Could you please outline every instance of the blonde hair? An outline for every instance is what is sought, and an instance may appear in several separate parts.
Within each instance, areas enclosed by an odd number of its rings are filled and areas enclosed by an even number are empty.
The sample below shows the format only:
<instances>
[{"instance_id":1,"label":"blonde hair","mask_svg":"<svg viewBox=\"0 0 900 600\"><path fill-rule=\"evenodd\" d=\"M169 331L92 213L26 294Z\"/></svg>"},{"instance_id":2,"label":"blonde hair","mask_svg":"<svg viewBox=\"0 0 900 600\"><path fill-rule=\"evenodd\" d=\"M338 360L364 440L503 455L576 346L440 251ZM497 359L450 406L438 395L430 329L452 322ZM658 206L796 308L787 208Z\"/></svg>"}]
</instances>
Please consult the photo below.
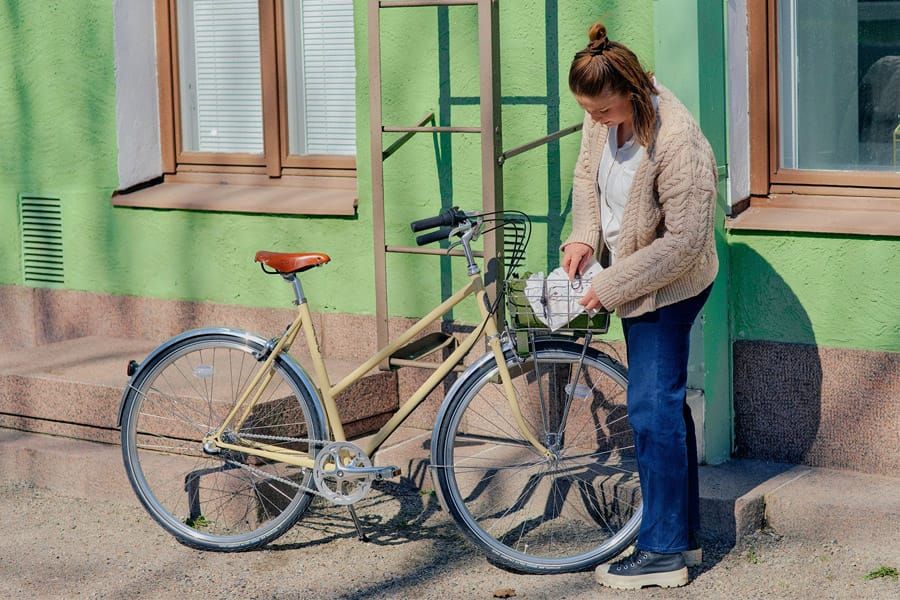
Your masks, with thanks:
<instances>
[{"instance_id":1,"label":"blonde hair","mask_svg":"<svg viewBox=\"0 0 900 600\"><path fill-rule=\"evenodd\" d=\"M591 26L588 33L589 41L588 45L576 54L570 67L569 76L569 86L574 95L593 97L609 92L629 97L632 104L635 135L641 145L649 147L653 141L656 119L656 111L653 105L652 98L656 91L652 81L652 74L643 69L636 55L623 44L608 39L606 27L600 21Z\"/></svg>"}]
</instances>

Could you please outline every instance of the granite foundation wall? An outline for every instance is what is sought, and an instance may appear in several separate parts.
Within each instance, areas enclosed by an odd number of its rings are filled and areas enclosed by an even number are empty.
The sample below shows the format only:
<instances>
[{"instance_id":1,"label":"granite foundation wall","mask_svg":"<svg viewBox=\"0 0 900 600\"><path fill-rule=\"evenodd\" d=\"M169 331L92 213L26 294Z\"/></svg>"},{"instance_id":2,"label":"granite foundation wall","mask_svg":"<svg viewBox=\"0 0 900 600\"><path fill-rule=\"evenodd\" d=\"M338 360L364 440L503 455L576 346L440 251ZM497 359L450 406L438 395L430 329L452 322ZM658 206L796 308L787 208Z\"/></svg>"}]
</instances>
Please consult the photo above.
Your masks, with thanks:
<instances>
[{"instance_id":1,"label":"granite foundation wall","mask_svg":"<svg viewBox=\"0 0 900 600\"><path fill-rule=\"evenodd\" d=\"M900 473L900 353L827 348L811 345L739 340L734 345L734 419L736 456L804 464L818 467L841 468L894 476Z\"/></svg>"}]
</instances>

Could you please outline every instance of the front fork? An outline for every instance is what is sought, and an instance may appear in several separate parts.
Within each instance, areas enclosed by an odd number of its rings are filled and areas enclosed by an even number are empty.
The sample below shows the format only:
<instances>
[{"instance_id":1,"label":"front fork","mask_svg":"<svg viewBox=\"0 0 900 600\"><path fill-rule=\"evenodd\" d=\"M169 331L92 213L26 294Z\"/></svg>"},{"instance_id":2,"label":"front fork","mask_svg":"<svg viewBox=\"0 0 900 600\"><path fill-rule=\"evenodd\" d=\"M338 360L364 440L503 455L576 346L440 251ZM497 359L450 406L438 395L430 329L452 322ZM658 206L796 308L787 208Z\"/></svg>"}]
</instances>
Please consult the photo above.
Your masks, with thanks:
<instances>
[{"instance_id":1,"label":"front fork","mask_svg":"<svg viewBox=\"0 0 900 600\"><path fill-rule=\"evenodd\" d=\"M507 366L506 357L502 346L495 316L488 311L487 304L487 298L485 290L482 288L478 290L478 303L485 321L485 334L490 348L494 355L503 388L511 411L521 434L541 455L552 458L553 453L543 445L528 425L521 411L515 388L512 382L512 377Z\"/></svg>"}]
</instances>

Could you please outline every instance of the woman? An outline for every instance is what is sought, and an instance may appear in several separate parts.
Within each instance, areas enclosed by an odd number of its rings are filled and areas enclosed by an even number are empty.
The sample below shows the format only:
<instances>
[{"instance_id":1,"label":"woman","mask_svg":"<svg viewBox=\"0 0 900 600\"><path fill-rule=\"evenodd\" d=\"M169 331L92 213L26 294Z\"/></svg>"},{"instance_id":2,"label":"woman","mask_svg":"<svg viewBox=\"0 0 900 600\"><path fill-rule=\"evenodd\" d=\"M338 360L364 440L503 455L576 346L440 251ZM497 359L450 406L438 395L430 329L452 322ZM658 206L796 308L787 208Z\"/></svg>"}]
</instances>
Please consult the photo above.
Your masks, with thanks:
<instances>
[{"instance_id":1,"label":"woman","mask_svg":"<svg viewBox=\"0 0 900 600\"><path fill-rule=\"evenodd\" d=\"M586 113L582 142L573 182L573 232L562 247L564 268L571 279L579 274L590 257L598 255L605 269L595 277L581 302L587 309L600 308L616 312L622 319L629 365L628 411L633 433L643 499L642 523L633 555L597 568L597 581L615 588L636 589L649 585L680 586L689 582L685 558L696 562L700 551L695 539L699 523L696 444L690 411L685 401L690 328L706 299L718 269L713 231L716 205L716 166L711 147L687 109L668 91L643 70L635 54L621 44L608 40L605 27L597 22L589 31L590 44L576 55L570 68L569 87Z\"/></svg>"}]
</instances>

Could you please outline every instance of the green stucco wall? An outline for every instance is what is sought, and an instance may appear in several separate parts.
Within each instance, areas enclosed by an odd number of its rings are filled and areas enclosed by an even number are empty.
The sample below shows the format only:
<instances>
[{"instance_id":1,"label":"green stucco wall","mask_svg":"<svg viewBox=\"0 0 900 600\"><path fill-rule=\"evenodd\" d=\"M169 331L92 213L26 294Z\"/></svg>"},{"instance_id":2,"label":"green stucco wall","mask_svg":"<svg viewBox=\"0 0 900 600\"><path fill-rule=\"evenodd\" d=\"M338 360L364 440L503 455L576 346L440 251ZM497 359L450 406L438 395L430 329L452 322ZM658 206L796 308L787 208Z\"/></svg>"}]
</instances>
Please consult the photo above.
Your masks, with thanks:
<instances>
[{"instance_id":1,"label":"green stucco wall","mask_svg":"<svg viewBox=\"0 0 900 600\"><path fill-rule=\"evenodd\" d=\"M109 197L117 187L113 10L111 1L67 2L11 0L0 5L0 47L5 58L0 67L0 128L11 135L0 144L0 283L22 284L17 198L24 193L61 198L63 209L65 287L77 290L265 306L283 306L290 293L279 280L262 277L251 258L256 249L324 251L332 255L333 263L307 277L313 309L368 314L374 313L368 130L368 90L365 0L357 0L359 209L356 218L312 218L119 208L111 207ZM569 57L584 45L587 25L599 17L605 20L612 36L630 44L651 68L654 60L652 0L606 1L599 10L593 1L525 0L502 3L504 147L514 146L581 120L578 108L568 93L565 80ZM478 124L476 11L471 7L392 10L383 12L385 121L408 125L432 109L443 124ZM443 206L477 207L480 203L480 152L478 136L418 136L387 163L388 244L412 245L408 221L433 214ZM511 160L506 169L506 205L537 216L527 268L542 269L559 261L556 247L565 234L572 169L579 141L577 135ZM428 257L391 256L388 265L391 314L419 314L464 277L457 260ZM475 311L463 309L456 318L473 317Z\"/></svg>"},{"instance_id":2,"label":"green stucco wall","mask_svg":"<svg viewBox=\"0 0 900 600\"><path fill-rule=\"evenodd\" d=\"M3 235L0 239L0 283L22 283L16 200L20 193L46 195L62 200L66 287L79 290L279 307L289 295L281 281L262 277L250 258L257 248L329 252L334 262L307 277L314 309L369 314L374 312L368 130L368 89L365 0L357 0L359 174L360 208L356 218L310 218L122 208L112 208L108 198L117 187L112 4L108 2L28 2L12 0L1 5L0 45L8 59L0 63L0 103L8 109L0 113L0 126L14 135L0 146ZM570 56L584 45L587 25L602 17L612 36L631 45L649 68L654 68L654 4L651 0L607 2L599 9L593 1L532 0L503 4L501 12L504 146L515 146L581 120L581 113L566 88L566 69ZM408 125L432 109L442 124L478 124L477 18L473 7L383 10L384 121ZM480 152L478 136L419 135L386 163L388 244L412 245L408 221L433 214L444 205L480 206ZM576 135L510 160L505 170L506 206L535 215L535 228L526 268L537 270L558 264L557 246L567 233L571 174L579 141ZM417 315L465 277L458 260L391 255L388 265L392 314ZM456 318L473 317L475 311L463 309Z\"/></svg>"},{"instance_id":3,"label":"green stucco wall","mask_svg":"<svg viewBox=\"0 0 900 600\"><path fill-rule=\"evenodd\" d=\"M109 198L118 185L115 116L116 97L113 46L113 3L108 0L37 2L11 0L0 4L0 55L0 129L5 136L0 145L0 283L22 284L20 241L17 222L17 196L23 192L62 199L66 288L96 292L245 304L253 306L287 306L292 294L277 278L263 277L252 258L257 249L326 251L335 262L309 276L315 309L365 313L372 312L371 283L371 231L369 206L362 203L359 218L313 218L113 208Z\"/></svg>"},{"instance_id":4,"label":"green stucco wall","mask_svg":"<svg viewBox=\"0 0 900 600\"><path fill-rule=\"evenodd\" d=\"M82 234L77 234L81 211L102 202L102 195L116 185L115 101L110 2L12 2L0 3L0 127L0 275L0 283L18 283L22 280L17 200L20 193L58 197L63 199L67 226L66 246L83 247ZM75 269L79 263L77 251L71 264Z\"/></svg>"},{"instance_id":5,"label":"green stucco wall","mask_svg":"<svg viewBox=\"0 0 900 600\"><path fill-rule=\"evenodd\" d=\"M896 238L853 237L812 234L799 234L734 232L729 237L732 262L732 294L733 336L735 340L763 340L878 351L900 351L900 244Z\"/></svg>"}]
</instances>

